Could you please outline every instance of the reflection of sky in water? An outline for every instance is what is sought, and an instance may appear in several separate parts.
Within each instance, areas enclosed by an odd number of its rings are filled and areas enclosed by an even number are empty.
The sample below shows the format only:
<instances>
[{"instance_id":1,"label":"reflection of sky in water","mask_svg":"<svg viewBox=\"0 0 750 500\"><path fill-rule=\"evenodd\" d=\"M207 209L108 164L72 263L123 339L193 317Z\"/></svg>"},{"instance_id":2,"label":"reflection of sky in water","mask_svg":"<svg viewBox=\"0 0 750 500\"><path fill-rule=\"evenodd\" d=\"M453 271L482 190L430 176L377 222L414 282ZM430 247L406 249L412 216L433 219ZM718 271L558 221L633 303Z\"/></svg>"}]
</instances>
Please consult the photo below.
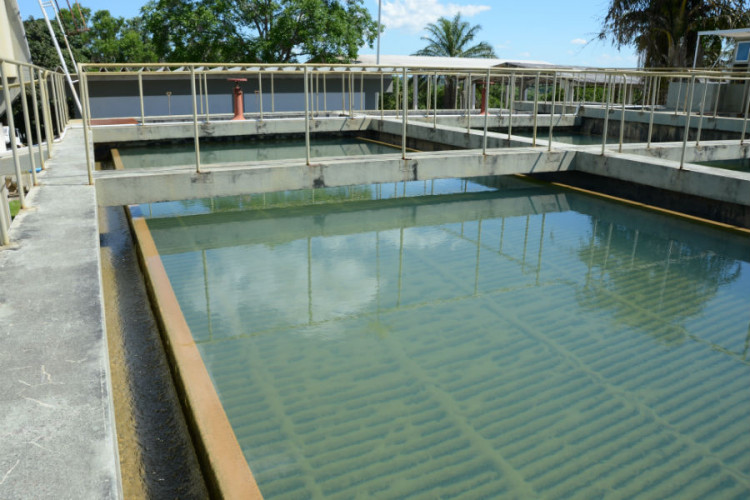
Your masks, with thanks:
<instances>
[{"instance_id":1,"label":"reflection of sky in water","mask_svg":"<svg viewBox=\"0 0 750 500\"><path fill-rule=\"evenodd\" d=\"M399 199L398 184L371 188L397 198L301 208L283 207L284 195L275 199L278 208L229 214L152 220L149 224L176 293L242 447L265 496L364 496L400 498L420 493L432 497L592 498L610 491L614 496L663 498L746 497L750 489L750 436L747 432L750 331L750 244L747 237L575 194L523 183L488 193L470 193L491 188L458 180L436 186L438 190L468 194L431 197L422 182L404 187L420 198ZM202 244L184 249L174 234ZM227 220L210 229L211 238L202 238L210 221Z\"/></svg>"}]
</instances>

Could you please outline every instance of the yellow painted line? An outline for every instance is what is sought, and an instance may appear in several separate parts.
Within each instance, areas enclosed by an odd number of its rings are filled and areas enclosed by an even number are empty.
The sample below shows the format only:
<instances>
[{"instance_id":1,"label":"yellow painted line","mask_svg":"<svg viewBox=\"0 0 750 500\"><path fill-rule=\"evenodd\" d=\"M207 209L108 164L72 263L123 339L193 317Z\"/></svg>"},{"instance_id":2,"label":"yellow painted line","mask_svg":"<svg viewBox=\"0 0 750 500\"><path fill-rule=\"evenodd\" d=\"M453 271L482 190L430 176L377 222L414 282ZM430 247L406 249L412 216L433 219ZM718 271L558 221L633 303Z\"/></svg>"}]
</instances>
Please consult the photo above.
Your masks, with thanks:
<instances>
[{"instance_id":1,"label":"yellow painted line","mask_svg":"<svg viewBox=\"0 0 750 500\"><path fill-rule=\"evenodd\" d=\"M396 149L401 150L401 146L399 146L385 142L359 136L355 137L360 140L377 144L389 147ZM407 147L406 150L412 152L422 152L422 151L415 149Z\"/></svg>"},{"instance_id":2,"label":"yellow painted line","mask_svg":"<svg viewBox=\"0 0 750 500\"><path fill-rule=\"evenodd\" d=\"M187 416L197 442L195 444L210 486L216 491L218 497L228 499L259 500L263 498L227 417L180 307L145 219L130 217L131 224L135 235L141 261L157 317L162 327L166 348L172 360L177 386L187 410Z\"/></svg>"},{"instance_id":3,"label":"yellow painted line","mask_svg":"<svg viewBox=\"0 0 750 500\"><path fill-rule=\"evenodd\" d=\"M704 218L639 202L594 191L562 183L545 181L533 178L525 174L514 174L517 176L533 182L552 185L609 200L654 211L681 218L706 225L718 227L747 235L750 234L750 229L741 227Z\"/></svg>"},{"instance_id":4,"label":"yellow painted line","mask_svg":"<svg viewBox=\"0 0 750 500\"><path fill-rule=\"evenodd\" d=\"M115 169L116 170L124 170L124 166L121 159L118 148L112 148L111 151L113 161Z\"/></svg>"}]
</instances>

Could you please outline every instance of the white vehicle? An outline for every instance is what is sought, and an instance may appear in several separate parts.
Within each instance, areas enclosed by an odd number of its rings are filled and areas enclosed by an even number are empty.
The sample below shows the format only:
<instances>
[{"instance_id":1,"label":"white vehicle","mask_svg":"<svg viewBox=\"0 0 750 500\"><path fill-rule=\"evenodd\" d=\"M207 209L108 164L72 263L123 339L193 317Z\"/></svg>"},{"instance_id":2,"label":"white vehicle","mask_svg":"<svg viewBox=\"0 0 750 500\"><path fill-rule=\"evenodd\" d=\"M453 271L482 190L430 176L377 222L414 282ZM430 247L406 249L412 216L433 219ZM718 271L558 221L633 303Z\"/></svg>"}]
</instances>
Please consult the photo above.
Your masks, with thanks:
<instances>
[{"instance_id":1,"label":"white vehicle","mask_svg":"<svg viewBox=\"0 0 750 500\"><path fill-rule=\"evenodd\" d=\"M10 143L10 139L9 126L2 126L2 134L4 141L5 149L10 149L11 145ZM16 147L22 147L23 145L20 139L19 131L16 127L15 132Z\"/></svg>"}]
</instances>

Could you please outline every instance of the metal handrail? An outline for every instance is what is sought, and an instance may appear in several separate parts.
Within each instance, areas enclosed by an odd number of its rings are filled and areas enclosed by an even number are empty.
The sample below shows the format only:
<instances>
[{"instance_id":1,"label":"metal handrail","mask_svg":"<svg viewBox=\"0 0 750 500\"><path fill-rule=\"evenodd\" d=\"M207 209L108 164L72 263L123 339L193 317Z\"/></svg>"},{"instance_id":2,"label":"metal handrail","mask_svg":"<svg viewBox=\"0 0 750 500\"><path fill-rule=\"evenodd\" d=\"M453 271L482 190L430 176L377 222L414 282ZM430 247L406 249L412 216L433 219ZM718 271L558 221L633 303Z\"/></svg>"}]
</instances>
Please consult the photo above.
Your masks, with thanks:
<instances>
[{"instance_id":1,"label":"metal handrail","mask_svg":"<svg viewBox=\"0 0 750 500\"><path fill-rule=\"evenodd\" d=\"M14 172L21 210L27 208L25 176L22 171L20 154L16 136L16 126L13 107L16 96L20 100L28 152L28 159L31 181L34 186L38 185L37 175L36 154L39 155L41 169L47 169L40 121L44 123L47 148L47 159L52 156L53 134L51 120L53 106L60 133L68 126L68 112L64 97L62 82L63 75L30 63L10 59L0 58L0 88L5 109L6 122L10 133L9 141L14 165ZM3 195L0 199L0 213L4 214L0 223L0 246L9 244L8 232L10 224L7 194L3 181ZM32 106L29 110L26 92L30 88ZM34 152L34 135L35 131L37 153ZM17 91L17 96L11 95L11 91ZM41 117L39 105L41 103Z\"/></svg>"},{"instance_id":2,"label":"metal handrail","mask_svg":"<svg viewBox=\"0 0 750 500\"><path fill-rule=\"evenodd\" d=\"M619 112L618 152L622 152L626 112L649 113L648 148L651 144L655 114L662 109L670 96L661 91L663 79L685 82L684 105L682 101L682 87L678 91L674 113L684 113L686 130L683 139L683 159L688 135L696 84L704 84L697 127L702 128L705 113L708 84L750 81L750 72L675 68L649 70L639 69L611 69L545 67L515 68L507 67L448 68L346 64L176 63L106 64L83 63L79 66L85 98L84 131L89 138L91 123L90 97L88 91L88 80L137 79L141 126L156 118L146 116L144 109L144 81L166 77L173 78L183 76L190 79L193 129L196 152L196 172L201 173L199 152L200 136L199 123L222 118L223 113L208 113L208 79L240 75L257 77L258 112L244 114L260 121L285 116L290 112L276 112L274 76L285 75L302 79L299 91L304 94L304 108L293 113L305 113L306 163L311 162L309 140L313 119L321 119L321 79L323 113L336 112L350 120L355 114L386 119L384 77L393 79L395 86L395 115L402 123L401 140L402 158L407 159L406 149L408 120L416 112L432 117L433 128L437 128L437 116L451 111L438 109L437 92L439 79L456 79L457 96L461 94L460 109L451 110L461 117L465 116L467 133L471 132L474 101L473 84L487 85L498 83L504 86L505 94L497 113L508 112L507 134L510 139L515 111L533 93L531 116L533 122L532 147L537 146L537 122L540 114L550 115L548 150L552 150L554 117L566 115L568 109L578 111L583 107L600 107L604 109L604 131L602 139L602 154L606 153L610 113ZM380 98L376 100L376 109L366 109L363 97L364 79L380 81ZM416 78L425 82L426 94L423 104L414 99L412 103L417 110L409 110L409 89L417 96ZM341 109L329 109L329 94L341 95ZM327 75L341 80L340 90L329 92ZM484 116L482 151L487 154L488 117ZM263 91L271 90L271 112L263 110ZM743 132L740 140L743 144L749 107L743 103ZM713 115L717 118L719 97L717 92ZM355 110L354 100L359 92L360 108ZM485 104L489 115L489 95L488 91ZM271 81L262 82L267 74Z\"/></svg>"}]
</instances>

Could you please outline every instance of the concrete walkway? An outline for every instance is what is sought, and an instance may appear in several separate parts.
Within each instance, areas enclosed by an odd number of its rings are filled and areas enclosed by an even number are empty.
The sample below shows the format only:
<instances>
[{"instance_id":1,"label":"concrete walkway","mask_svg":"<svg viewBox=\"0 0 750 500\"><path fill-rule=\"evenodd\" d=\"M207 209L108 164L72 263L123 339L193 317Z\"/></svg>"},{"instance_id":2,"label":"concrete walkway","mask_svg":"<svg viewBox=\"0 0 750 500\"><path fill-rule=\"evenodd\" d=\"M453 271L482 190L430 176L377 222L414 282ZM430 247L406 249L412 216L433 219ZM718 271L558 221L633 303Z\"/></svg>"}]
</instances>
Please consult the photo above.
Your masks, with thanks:
<instances>
[{"instance_id":1,"label":"concrete walkway","mask_svg":"<svg viewBox=\"0 0 750 500\"><path fill-rule=\"evenodd\" d=\"M102 499L122 497L110 381L101 281L99 242L95 189L87 184L82 128L70 128L54 149L47 171L40 175L41 186L33 189L27 199L30 208L20 214L11 227L11 247L0 250L0 498Z\"/></svg>"}]
</instances>

